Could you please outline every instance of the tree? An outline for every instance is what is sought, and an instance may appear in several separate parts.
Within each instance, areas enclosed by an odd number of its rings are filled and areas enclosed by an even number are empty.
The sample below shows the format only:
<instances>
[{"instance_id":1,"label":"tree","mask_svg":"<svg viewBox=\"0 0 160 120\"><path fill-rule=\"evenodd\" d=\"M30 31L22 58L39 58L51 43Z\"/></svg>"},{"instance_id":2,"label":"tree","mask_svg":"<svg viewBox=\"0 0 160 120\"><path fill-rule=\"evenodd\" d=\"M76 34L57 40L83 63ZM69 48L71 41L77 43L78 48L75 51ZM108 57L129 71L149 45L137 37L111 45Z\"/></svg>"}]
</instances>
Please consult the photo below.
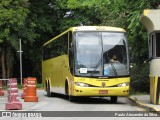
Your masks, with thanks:
<instances>
[{"instance_id":1,"label":"tree","mask_svg":"<svg viewBox=\"0 0 160 120\"><path fill-rule=\"evenodd\" d=\"M64 0L40 0L42 1L34 0L29 0L29 5L28 7L29 13L26 19L25 24L26 32L28 29L28 34L23 37L26 41L22 44L26 46L24 47L23 48L23 67L24 71L23 73L23 77L34 76L38 78L38 82L42 81L41 80L41 69L42 53L42 49L43 45L45 42L59 34L61 31L59 25L60 27L60 22L63 18L65 15L67 10L66 9L61 7L63 3Z\"/></svg>"},{"instance_id":2,"label":"tree","mask_svg":"<svg viewBox=\"0 0 160 120\"><path fill-rule=\"evenodd\" d=\"M159 0L152 0L154 1L148 0L142 0L138 1L130 0L84 0L86 1L80 0L69 0L68 3L67 7L73 10L80 9L84 9L83 14L88 13L89 13L88 16L95 16L93 17L97 19L101 22L97 23L94 24L96 25L103 25L120 27L124 28L127 32L128 33L128 37L129 45L133 52L131 52L132 56L134 56L132 62L136 62L138 64L142 63L148 56L148 48L146 47L148 43L147 34L147 32L144 27L139 21L140 16L142 13L144 9L150 9L156 6L157 6ZM90 17L88 17L89 19L88 18L89 22L91 20ZM94 25L93 22L92 25Z\"/></svg>"},{"instance_id":3,"label":"tree","mask_svg":"<svg viewBox=\"0 0 160 120\"><path fill-rule=\"evenodd\" d=\"M27 7L28 5L27 0L14 0L16 1L10 0L1 0L0 3L0 37L1 55L2 73L2 78L7 78L11 76L11 71L13 67L14 56L18 47L18 43L20 32L18 31L22 30L24 25L25 19L28 13Z\"/></svg>"},{"instance_id":4,"label":"tree","mask_svg":"<svg viewBox=\"0 0 160 120\"><path fill-rule=\"evenodd\" d=\"M73 26L86 25L100 25L115 26L124 28L128 32L129 45L132 49L131 54L136 57L132 57L136 60L132 61L138 64L143 63L143 60L147 58L148 51L147 44L147 33L143 25L139 22L139 18L141 14L144 9L156 8L159 4L160 0L142 0L138 1L130 0L13 0L0 0L0 38L1 58L3 78L11 76L11 72L15 61L18 61L17 53L19 41L20 37L22 40L23 51L23 65L26 71L24 71L25 77L30 76L39 76L41 71L42 47L45 42L54 37L63 31Z\"/></svg>"}]
</instances>

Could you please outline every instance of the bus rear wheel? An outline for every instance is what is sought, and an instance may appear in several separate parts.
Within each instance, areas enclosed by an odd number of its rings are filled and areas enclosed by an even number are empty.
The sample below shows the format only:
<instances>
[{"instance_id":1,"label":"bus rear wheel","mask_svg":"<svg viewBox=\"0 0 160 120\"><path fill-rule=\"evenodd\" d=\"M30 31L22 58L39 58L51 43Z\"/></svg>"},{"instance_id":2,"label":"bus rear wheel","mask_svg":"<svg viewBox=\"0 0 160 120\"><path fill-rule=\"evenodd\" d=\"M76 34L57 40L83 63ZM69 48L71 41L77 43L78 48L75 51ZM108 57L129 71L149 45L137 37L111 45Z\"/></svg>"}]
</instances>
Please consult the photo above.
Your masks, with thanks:
<instances>
[{"instance_id":1,"label":"bus rear wheel","mask_svg":"<svg viewBox=\"0 0 160 120\"><path fill-rule=\"evenodd\" d=\"M74 102L76 98L73 96L69 96L69 100L70 102Z\"/></svg>"},{"instance_id":2,"label":"bus rear wheel","mask_svg":"<svg viewBox=\"0 0 160 120\"><path fill-rule=\"evenodd\" d=\"M51 97L50 84L48 82L47 89L47 96L50 97Z\"/></svg>"},{"instance_id":3,"label":"bus rear wheel","mask_svg":"<svg viewBox=\"0 0 160 120\"><path fill-rule=\"evenodd\" d=\"M117 103L117 101L118 97L116 96L111 96L111 103Z\"/></svg>"}]
</instances>

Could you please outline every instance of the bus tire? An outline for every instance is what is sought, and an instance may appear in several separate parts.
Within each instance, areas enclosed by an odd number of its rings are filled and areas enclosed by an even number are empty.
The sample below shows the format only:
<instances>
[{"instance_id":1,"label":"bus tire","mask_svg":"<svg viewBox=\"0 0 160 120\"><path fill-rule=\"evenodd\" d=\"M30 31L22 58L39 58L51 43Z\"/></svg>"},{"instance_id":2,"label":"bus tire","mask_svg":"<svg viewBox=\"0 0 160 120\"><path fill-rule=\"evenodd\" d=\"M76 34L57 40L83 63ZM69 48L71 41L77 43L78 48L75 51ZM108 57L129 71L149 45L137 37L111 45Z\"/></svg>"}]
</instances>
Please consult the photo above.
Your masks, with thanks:
<instances>
[{"instance_id":1,"label":"bus tire","mask_svg":"<svg viewBox=\"0 0 160 120\"><path fill-rule=\"evenodd\" d=\"M50 84L51 83L48 83L47 88L47 96L50 97L51 97Z\"/></svg>"},{"instance_id":2,"label":"bus tire","mask_svg":"<svg viewBox=\"0 0 160 120\"><path fill-rule=\"evenodd\" d=\"M71 102L75 101L75 97L73 96L69 96L69 101Z\"/></svg>"},{"instance_id":3,"label":"bus tire","mask_svg":"<svg viewBox=\"0 0 160 120\"><path fill-rule=\"evenodd\" d=\"M45 82L45 90L47 93L47 82Z\"/></svg>"},{"instance_id":4,"label":"bus tire","mask_svg":"<svg viewBox=\"0 0 160 120\"><path fill-rule=\"evenodd\" d=\"M68 83L66 80L65 85L65 94L69 96L69 92Z\"/></svg>"},{"instance_id":5,"label":"bus tire","mask_svg":"<svg viewBox=\"0 0 160 120\"><path fill-rule=\"evenodd\" d=\"M111 103L117 103L117 101L118 97L116 96L111 96Z\"/></svg>"},{"instance_id":6,"label":"bus tire","mask_svg":"<svg viewBox=\"0 0 160 120\"><path fill-rule=\"evenodd\" d=\"M65 83L65 93L68 97L69 101L72 102L75 100L74 96L71 96L69 93L69 88L67 80Z\"/></svg>"}]
</instances>

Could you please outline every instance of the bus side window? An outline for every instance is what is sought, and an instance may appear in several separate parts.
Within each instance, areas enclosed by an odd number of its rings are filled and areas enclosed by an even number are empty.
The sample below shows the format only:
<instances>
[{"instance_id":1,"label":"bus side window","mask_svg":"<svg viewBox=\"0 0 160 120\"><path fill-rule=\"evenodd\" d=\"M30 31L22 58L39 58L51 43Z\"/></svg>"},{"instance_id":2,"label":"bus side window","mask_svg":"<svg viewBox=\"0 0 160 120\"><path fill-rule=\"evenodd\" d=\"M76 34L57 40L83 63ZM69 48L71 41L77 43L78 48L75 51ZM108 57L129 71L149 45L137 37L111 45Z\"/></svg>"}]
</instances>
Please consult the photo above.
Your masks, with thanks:
<instances>
[{"instance_id":1,"label":"bus side window","mask_svg":"<svg viewBox=\"0 0 160 120\"><path fill-rule=\"evenodd\" d=\"M68 33L69 37L68 36L69 40L69 62L70 70L71 74L73 74L73 70L74 56L74 49L73 45L72 41L73 43L72 38L72 32L70 32Z\"/></svg>"}]
</instances>

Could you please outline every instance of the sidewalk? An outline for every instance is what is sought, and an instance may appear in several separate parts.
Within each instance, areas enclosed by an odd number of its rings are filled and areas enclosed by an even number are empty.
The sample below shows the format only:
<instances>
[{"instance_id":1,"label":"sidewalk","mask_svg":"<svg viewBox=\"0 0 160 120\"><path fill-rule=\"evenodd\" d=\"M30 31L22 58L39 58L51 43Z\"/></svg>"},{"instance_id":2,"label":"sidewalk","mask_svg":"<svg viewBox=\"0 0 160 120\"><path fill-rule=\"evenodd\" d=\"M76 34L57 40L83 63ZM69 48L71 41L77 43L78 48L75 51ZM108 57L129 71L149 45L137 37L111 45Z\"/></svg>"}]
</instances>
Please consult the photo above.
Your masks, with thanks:
<instances>
[{"instance_id":1,"label":"sidewalk","mask_svg":"<svg viewBox=\"0 0 160 120\"><path fill-rule=\"evenodd\" d=\"M150 95L134 95L127 97L138 106L145 109L147 111L154 111L160 113L160 105L155 105L150 103Z\"/></svg>"}]
</instances>

